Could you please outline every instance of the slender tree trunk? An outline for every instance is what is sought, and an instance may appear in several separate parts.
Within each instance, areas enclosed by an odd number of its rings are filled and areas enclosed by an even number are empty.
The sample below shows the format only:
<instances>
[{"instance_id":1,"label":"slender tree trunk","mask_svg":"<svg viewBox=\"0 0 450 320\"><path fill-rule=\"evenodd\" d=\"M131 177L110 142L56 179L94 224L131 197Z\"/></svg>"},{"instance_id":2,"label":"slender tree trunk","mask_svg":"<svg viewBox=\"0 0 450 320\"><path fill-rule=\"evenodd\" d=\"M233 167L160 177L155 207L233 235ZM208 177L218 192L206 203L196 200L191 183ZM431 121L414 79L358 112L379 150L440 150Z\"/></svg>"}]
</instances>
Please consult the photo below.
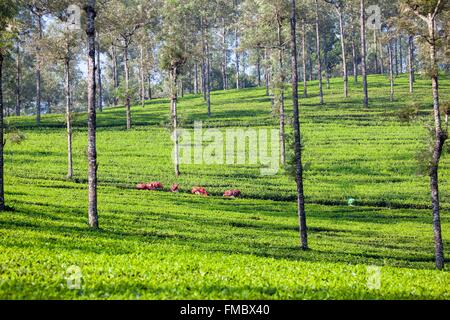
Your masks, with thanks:
<instances>
[{"instance_id":1,"label":"slender tree trunk","mask_svg":"<svg viewBox=\"0 0 450 320\"><path fill-rule=\"evenodd\" d=\"M307 75L307 69L306 48L306 30L304 18L303 17L301 23L302 33L301 37L302 41L302 57L303 77L303 97L307 99L308 94Z\"/></svg>"},{"instance_id":2,"label":"slender tree trunk","mask_svg":"<svg viewBox=\"0 0 450 320\"><path fill-rule=\"evenodd\" d=\"M393 59L393 55L392 42L391 39L388 43L388 47L389 63L389 69L390 87L390 101L392 102L394 99L394 76Z\"/></svg>"},{"instance_id":3,"label":"slender tree trunk","mask_svg":"<svg viewBox=\"0 0 450 320\"><path fill-rule=\"evenodd\" d=\"M377 74L379 73L378 56L378 42L377 29L375 29L373 30L374 40L374 66L375 74Z\"/></svg>"},{"instance_id":4,"label":"slender tree trunk","mask_svg":"<svg viewBox=\"0 0 450 320\"><path fill-rule=\"evenodd\" d=\"M295 155L296 167L297 198L298 212L300 238L301 248L306 251L308 248L307 229L304 198L303 181L303 171L301 147L301 131L299 117L298 79L298 66L297 55L296 32L296 0L291 0L291 53L292 75L293 108L294 124Z\"/></svg>"},{"instance_id":5,"label":"slender tree trunk","mask_svg":"<svg viewBox=\"0 0 450 320\"><path fill-rule=\"evenodd\" d=\"M436 268L440 270L444 269L444 256L442 234L441 230L440 211L439 188L438 176L439 164L443 149L443 145L447 137L446 136L442 129L440 110L439 93L438 68L436 57L436 52L435 19L429 17L428 25L429 33L430 59L432 70L432 80L433 102L435 129L435 142L430 169L430 184L433 213L433 225L435 245Z\"/></svg>"},{"instance_id":6,"label":"slender tree trunk","mask_svg":"<svg viewBox=\"0 0 450 320\"><path fill-rule=\"evenodd\" d=\"M316 23L315 21L316 29L316 45L317 63L318 71L319 89L320 105L324 104L323 92L322 73L321 51L320 38L319 16L319 13L318 0L315 0L315 5Z\"/></svg>"},{"instance_id":7,"label":"slender tree trunk","mask_svg":"<svg viewBox=\"0 0 450 320\"><path fill-rule=\"evenodd\" d=\"M280 135L281 157L281 162L284 166L286 163L286 153L285 130L285 116L284 85L285 79L283 69L283 51L282 28L282 24L281 20L278 15L277 20L277 31L278 43L279 49L278 47L279 79L279 91L280 89L279 98L279 109L280 131Z\"/></svg>"},{"instance_id":8,"label":"slender tree trunk","mask_svg":"<svg viewBox=\"0 0 450 320\"><path fill-rule=\"evenodd\" d=\"M356 46L354 37L355 37L353 24L352 27L352 49L353 69L353 74L355 86L358 82L358 67L356 50Z\"/></svg>"},{"instance_id":9,"label":"slender tree trunk","mask_svg":"<svg viewBox=\"0 0 450 320\"><path fill-rule=\"evenodd\" d=\"M4 182L4 118L3 120L4 115L3 92L3 68L4 56L2 49L4 49L0 48L0 212L5 210L5 205Z\"/></svg>"},{"instance_id":10,"label":"slender tree trunk","mask_svg":"<svg viewBox=\"0 0 450 320\"><path fill-rule=\"evenodd\" d=\"M396 39L394 42L393 49L394 47L394 51L395 65L394 63L395 69L395 75L398 76L399 74L399 67L398 50L398 43Z\"/></svg>"},{"instance_id":11,"label":"slender tree trunk","mask_svg":"<svg viewBox=\"0 0 450 320\"><path fill-rule=\"evenodd\" d=\"M101 67L100 48L100 35L98 31L97 33L97 65L97 69L98 81L97 79L98 87L98 108L101 113L103 110L103 97L102 76Z\"/></svg>"},{"instance_id":12,"label":"slender tree trunk","mask_svg":"<svg viewBox=\"0 0 450 320\"><path fill-rule=\"evenodd\" d=\"M171 113L173 129L174 152L174 160L175 176L178 177L180 176L179 155L179 143L178 134L177 129L178 131L177 108L177 69L175 68L171 70L172 85L171 94Z\"/></svg>"},{"instance_id":13,"label":"slender tree trunk","mask_svg":"<svg viewBox=\"0 0 450 320\"><path fill-rule=\"evenodd\" d=\"M408 62L409 60L409 90L411 94L414 93L414 71L415 73L414 66L414 40L413 36L410 35L408 39L409 57Z\"/></svg>"},{"instance_id":14,"label":"slender tree trunk","mask_svg":"<svg viewBox=\"0 0 450 320\"><path fill-rule=\"evenodd\" d=\"M361 65L363 82L364 100L364 108L368 108L369 104L368 91L367 74L366 61L367 57L366 50L366 25L365 0L360 0L360 6L361 6L360 10L361 20L360 18L361 30Z\"/></svg>"},{"instance_id":15,"label":"slender tree trunk","mask_svg":"<svg viewBox=\"0 0 450 320\"><path fill-rule=\"evenodd\" d=\"M398 42L399 58L399 69L401 75L403 72L403 56L402 41L402 37L401 34L398 38Z\"/></svg>"},{"instance_id":16,"label":"slender tree trunk","mask_svg":"<svg viewBox=\"0 0 450 320\"><path fill-rule=\"evenodd\" d=\"M341 41L342 58L343 70L344 90L344 97L348 98L348 73L347 68L346 49L345 40L344 23L343 18L342 7L340 4L337 9L339 18Z\"/></svg>"},{"instance_id":17,"label":"slender tree trunk","mask_svg":"<svg viewBox=\"0 0 450 320\"><path fill-rule=\"evenodd\" d=\"M42 94L41 89L41 54L40 43L38 43L36 47L36 121L37 125L40 125L41 115L41 98ZM41 41L43 36L42 29L42 19L41 15L37 15L38 33L39 41Z\"/></svg>"},{"instance_id":18,"label":"slender tree trunk","mask_svg":"<svg viewBox=\"0 0 450 320\"><path fill-rule=\"evenodd\" d=\"M20 45L18 42L16 52L17 55L16 60L16 99L15 114L16 116L20 116L21 110L21 72Z\"/></svg>"},{"instance_id":19,"label":"slender tree trunk","mask_svg":"<svg viewBox=\"0 0 450 320\"><path fill-rule=\"evenodd\" d=\"M257 49L257 66L256 64L257 72L257 79L258 87L261 87L261 57L259 49Z\"/></svg>"},{"instance_id":20,"label":"slender tree trunk","mask_svg":"<svg viewBox=\"0 0 450 320\"><path fill-rule=\"evenodd\" d=\"M223 27L222 32L222 47L223 53L222 51L223 56L222 67L223 89L228 91L228 84L227 69L228 63L227 52L226 35L226 31L225 22L223 18L222 20Z\"/></svg>"},{"instance_id":21,"label":"slender tree trunk","mask_svg":"<svg viewBox=\"0 0 450 320\"><path fill-rule=\"evenodd\" d=\"M116 50L114 45L113 43L111 47L112 65L112 72L113 76L114 88L116 91L119 86L118 75L118 66ZM114 105L117 106L118 104L118 100L116 96L114 96Z\"/></svg>"},{"instance_id":22,"label":"slender tree trunk","mask_svg":"<svg viewBox=\"0 0 450 320\"><path fill-rule=\"evenodd\" d=\"M144 49L142 45L141 44L140 51L140 73L141 91L141 106L144 107L145 107L145 97L146 93L145 82L144 60Z\"/></svg>"},{"instance_id":23,"label":"slender tree trunk","mask_svg":"<svg viewBox=\"0 0 450 320\"><path fill-rule=\"evenodd\" d=\"M72 142L72 130L71 107L71 101L70 78L70 60L66 58L65 63L65 83L66 105L66 122L67 130L68 152L68 172L67 177L72 180L73 177L73 165Z\"/></svg>"},{"instance_id":24,"label":"slender tree trunk","mask_svg":"<svg viewBox=\"0 0 450 320\"><path fill-rule=\"evenodd\" d=\"M87 4L85 8L87 15L87 27L86 32L88 39L88 168L89 166L88 175L88 214L90 227L96 229L99 227L98 221L97 202L97 167L96 134L96 98L95 59L95 32L96 0L87 0Z\"/></svg>"},{"instance_id":25,"label":"slender tree trunk","mask_svg":"<svg viewBox=\"0 0 450 320\"><path fill-rule=\"evenodd\" d=\"M125 103L126 111L126 122L127 120L126 126L127 130L130 130L132 126L131 109L131 99L129 91L129 67L128 63L129 59L128 57L129 49L129 45L127 40L125 40L124 55L125 75L125 83L126 99Z\"/></svg>"},{"instance_id":26,"label":"slender tree trunk","mask_svg":"<svg viewBox=\"0 0 450 320\"><path fill-rule=\"evenodd\" d=\"M206 82L205 86L206 94L206 98L208 115L210 118L211 114L211 101L210 97L211 85L210 55L209 46L209 35L207 21L206 24L203 24L204 30L203 29L204 35L204 45L205 55L206 67L205 65L206 70L206 74L205 78Z\"/></svg>"},{"instance_id":27,"label":"slender tree trunk","mask_svg":"<svg viewBox=\"0 0 450 320\"><path fill-rule=\"evenodd\" d=\"M380 70L381 74L385 74L384 62L384 58L383 47L380 42L379 46L380 52Z\"/></svg>"},{"instance_id":28,"label":"slender tree trunk","mask_svg":"<svg viewBox=\"0 0 450 320\"><path fill-rule=\"evenodd\" d=\"M265 48L264 51L264 72L265 82L266 92L266 96L269 96L270 94L269 85L270 87L270 77L269 72L268 61L267 48Z\"/></svg>"},{"instance_id":29,"label":"slender tree trunk","mask_svg":"<svg viewBox=\"0 0 450 320\"><path fill-rule=\"evenodd\" d=\"M152 84L151 82L152 78L151 73L149 73L148 77L147 81L148 79L148 96L149 100L152 100Z\"/></svg>"},{"instance_id":30,"label":"slender tree trunk","mask_svg":"<svg viewBox=\"0 0 450 320\"><path fill-rule=\"evenodd\" d=\"M194 93L197 95L199 92L199 86L198 82L199 84L198 77L198 65L199 64L195 63L194 68Z\"/></svg>"},{"instance_id":31,"label":"slender tree trunk","mask_svg":"<svg viewBox=\"0 0 450 320\"><path fill-rule=\"evenodd\" d=\"M236 71L236 89L240 89L240 55L238 50L239 46L239 41L237 29L235 29L235 65Z\"/></svg>"}]
</instances>

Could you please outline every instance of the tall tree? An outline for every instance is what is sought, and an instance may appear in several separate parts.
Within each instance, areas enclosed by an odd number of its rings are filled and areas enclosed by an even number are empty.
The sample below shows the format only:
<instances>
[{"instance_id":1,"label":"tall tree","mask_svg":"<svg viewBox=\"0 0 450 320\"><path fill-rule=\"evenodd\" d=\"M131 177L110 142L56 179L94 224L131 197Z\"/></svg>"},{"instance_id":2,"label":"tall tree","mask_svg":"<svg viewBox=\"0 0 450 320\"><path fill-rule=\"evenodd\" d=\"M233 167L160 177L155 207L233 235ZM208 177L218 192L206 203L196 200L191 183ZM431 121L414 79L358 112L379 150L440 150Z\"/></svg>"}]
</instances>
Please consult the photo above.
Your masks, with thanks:
<instances>
[{"instance_id":1,"label":"tall tree","mask_svg":"<svg viewBox=\"0 0 450 320\"><path fill-rule=\"evenodd\" d=\"M403 13L412 13L425 24L425 28L418 28L416 29L425 40L428 45L430 62L430 68L429 73L431 76L433 103L434 125L433 143L429 166L430 186L432 207L436 268L440 270L444 268L444 253L441 226L440 211L439 184L439 165L443 150L444 143L448 138L448 134L447 130L443 128L441 117L439 94L439 73L437 57L437 49L439 37L437 30L436 21L438 17L442 12L450 10L450 4L444 0L403 0Z\"/></svg>"},{"instance_id":2,"label":"tall tree","mask_svg":"<svg viewBox=\"0 0 450 320\"><path fill-rule=\"evenodd\" d=\"M308 249L307 229L303 185L303 168L302 161L301 138L301 132L299 116L298 78L297 44L297 38L296 34L297 24L296 22L297 16L296 0L291 0L291 19L290 17L291 35L290 43L291 51L291 61L293 104L293 114L294 136L295 162L296 172L297 194L298 216L299 220L300 238L301 247L304 251Z\"/></svg>"},{"instance_id":3,"label":"tall tree","mask_svg":"<svg viewBox=\"0 0 450 320\"><path fill-rule=\"evenodd\" d=\"M347 69L346 48L345 37L344 16L343 18L344 12L343 13L344 5L344 1L340 0L324 0L327 2L333 5L335 8L339 18L340 41L341 42L342 60L343 77L344 83L344 96L348 98L348 73Z\"/></svg>"},{"instance_id":4,"label":"tall tree","mask_svg":"<svg viewBox=\"0 0 450 320\"><path fill-rule=\"evenodd\" d=\"M318 74L319 88L319 92L320 104L323 105L324 103L323 91L322 74L322 69L321 48L321 39L320 34L319 13L319 9L318 0L315 0L315 9L316 19L315 23L316 33L316 48L317 62Z\"/></svg>"},{"instance_id":5,"label":"tall tree","mask_svg":"<svg viewBox=\"0 0 450 320\"><path fill-rule=\"evenodd\" d=\"M366 41L366 17L365 0L360 0L360 16L361 38L361 69L363 81L364 104L364 108L368 108L369 104L368 90L367 73L367 69L366 62L367 58Z\"/></svg>"},{"instance_id":6,"label":"tall tree","mask_svg":"<svg viewBox=\"0 0 450 320\"><path fill-rule=\"evenodd\" d=\"M97 202L97 171L98 167L97 160L96 135L96 66L95 62L96 58L96 36L95 21L97 12L96 11L96 0L87 0L86 4L84 8L87 16L87 20L86 33L88 41L88 55L87 59L88 65L88 214L89 224L91 228L95 229L99 228Z\"/></svg>"},{"instance_id":7,"label":"tall tree","mask_svg":"<svg viewBox=\"0 0 450 320\"><path fill-rule=\"evenodd\" d=\"M3 85L3 64L7 50L11 46L13 35L11 28L11 25L16 13L16 2L9 0L4 0L0 2L0 212L5 210L4 176L4 122Z\"/></svg>"}]
</instances>

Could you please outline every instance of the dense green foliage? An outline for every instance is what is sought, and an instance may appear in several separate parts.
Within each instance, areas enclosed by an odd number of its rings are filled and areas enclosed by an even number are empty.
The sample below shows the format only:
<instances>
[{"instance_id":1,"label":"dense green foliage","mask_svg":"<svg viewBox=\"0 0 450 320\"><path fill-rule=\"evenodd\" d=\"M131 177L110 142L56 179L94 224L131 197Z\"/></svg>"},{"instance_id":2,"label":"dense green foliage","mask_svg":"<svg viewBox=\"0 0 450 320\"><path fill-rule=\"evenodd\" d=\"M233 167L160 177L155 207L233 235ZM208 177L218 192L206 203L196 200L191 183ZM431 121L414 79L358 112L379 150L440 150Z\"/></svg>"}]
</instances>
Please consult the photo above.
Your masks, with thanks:
<instances>
[{"instance_id":1,"label":"dense green foliage","mask_svg":"<svg viewBox=\"0 0 450 320\"><path fill-rule=\"evenodd\" d=\"M182 177L175 181L171 161L172 144L169 132L160 125L168 120L169 106L167 100L152 100L144 107L133 107L134 130L125 131L124 108L111 108L98 115L99 189L100 231L90 231L86 224L86 114L75 115L74 156L76 181L66 181L66 140L63 115L43 116L40 129L35 127L35 119L30 117L9 118L9 126L20 130L27 138L19 144L6 143L6 200L11 210L0 214L0 299L32 298L271 298L338 298L415 298L438 299L450 298L450 276L448 272L435 272L428 178L418 174L417 154L424 148L432 106L429 81L417 79L415 95L410 96L405 75L397 80L395 102L389 102L388 82L384 76L369 76L371 104L367 111L362 106L361 88L351 86L350 99L342 99L342 80L333 78L330 90L326 90L326 106L318 106L316 83L310 85L311 98L300 100L304 136L306 172L305 187L311 251L299 251L294 182L284 174L266 177L260 176L258 166L243 165L181 166ZM277 127L277 119L272 117L270 101L263 88L212 93L212 117L208 119L206 108L200 96L187 96L178 103L182 127L191 127L196 120L204 120L204 127ZM442 225L446 251L450 246L450 159L444 155L441 172ZM168 189L172 183L179 182L182 193L176 194L133 190L137 182L161 181ZM80 266L83 276L82 290L68 290L64 274L70 265ZM381 289L372 290L367 287L369 265L381 266ZM418 117L408 124L400 120L400 107L414 103L420 108ZM226 200L221 197L223 191L232 188L241 189L244 199ZM190 188L196 185L204 186L213 196L206 198L190 195ZM441 80L442 98L450 95L449 78ZM347 204L349 198L355 199L353 207Z\"/></svg>"}]
</instances>

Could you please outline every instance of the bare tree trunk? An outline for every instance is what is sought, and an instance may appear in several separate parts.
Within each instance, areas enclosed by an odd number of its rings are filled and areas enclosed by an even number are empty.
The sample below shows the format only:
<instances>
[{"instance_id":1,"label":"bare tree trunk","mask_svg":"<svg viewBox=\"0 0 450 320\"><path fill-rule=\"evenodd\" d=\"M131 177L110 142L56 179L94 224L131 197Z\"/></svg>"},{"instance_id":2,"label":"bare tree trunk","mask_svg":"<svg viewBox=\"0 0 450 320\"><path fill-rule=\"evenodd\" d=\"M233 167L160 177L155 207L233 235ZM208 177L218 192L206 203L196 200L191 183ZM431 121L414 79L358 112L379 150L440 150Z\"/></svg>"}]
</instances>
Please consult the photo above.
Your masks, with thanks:
<instances>
[{"instance_id":1,"label":"bare tree trunk","mask_svg":"<svg viewBox=\"0 0 450 320\"><path fill-rule=\"evenodd\" d=\"M257 49L257 66L256 64L257 72L257 79L258 87L261 87L261 58L259 49Z\"/></svg>"},{"instance_id":2,"label":"bare tree trunk","mask_svg":"<svg viewBox=\"0 0 450 320\"><path fill-rule=\"evenodd\" d=\"M5 205L4 182L4 118L3 120L4 115L3 92L3 68L4 56L2 49L4 49L0 48L0 212L5 210Z\"/></svg>"},{"instance_id":3,"label":"bare tree trunk","mask_svg":"<svg viewBox=\"0 0 450 320\"><path fill-rule=\"evenodd\" d=\"M347 66L346 51L345 40L344 23L343 19L342 6L338 5L337 9L339 18L341 41L342 58L343 70L344 90L344 97L348 98L348 75Z\"/></svg>"},{"instance_id":4,"label":"bare tree trunk","mask_svg":"<svg viewBox=\"0 0 450 320\"><path fill-rule=\"evenodd\" d=\"M117 56L115 46L113 43L111 47L112 65L112 72L113 76L114 88L116 91L119 86L118 75L118 69ZM114 105L117 106L118 104L118 100L116 96L114 96Z\"/></svg>"},{"instance_id":5,"label":"bare tree trunk","mask_svg":"<svg viewBox=\"0 0 450 320\"><path fill-rule=\"evenodd\" d=\"M21 110L21 72L20 45L18 41L16 52L17 55L16 60L16 101L15 114L16 116L20 116Z\"/></svg>"},{"instance_id":6,"label":"bare tree trunk","mask_svg":"<svg viewBox=\"0 0 450 320\"><path fill-rule=\"evenodd\" d=\"M432 68L432 79L433 103L435 127L435 142L430 169L430 184L433 213L433 223L435 247L436 268L440 270L444 269L444 256L442 234L441 230L440 209L438 172L440 159L442 154L443 145L447 137L442 128L440 112L439 92L438 71L438 67L436 59L436 53L435 18L430 18L429 16L428 21L430 54L430 60Z\"/></svg>"},{"instance_id":7,"label":"bare tree trunk","mask_svg":"<svg viewBox=\"0 0 450 320\"><path fill-rule=\"evenodd\" d=\"M96 98L95 59L95 20L96 12L95 8L96 4L96 0L87 0L87 4L85 8L87 15L87 27L86 32L88 39L88 168L89 166L88 175L88 214L90 227L96 229L99 227L98 221L97 202L97 167L96 134Z\"/></svg>"},{"instance_id":8,"label":"bare tree trunk","mask_svg":"<svg viewBox=\"0 0 450 320\"><path fill-rule=\"evenodd\" d=\"M223 88L224 90L228 90L228 82L227 71L228 61L227 54L226 35L226 28L224 19L222 18L223 29L222 30L222 45L223 55L222 68Z\"/></svg>"},{"instance_id":9,"label":"bare tree trunk","mask_svg":"<svg viewBox=\"0 0 450 320\"><path fill-rule=\"evenodd\" d=\"M298 213L300 237L301 248L304 250L308 250L307 231L304 197L303 182L303 170L301 148L301 131L299 117L298 79L298 66L297 55L296 32L296 0L291 0L291 53L292 75L293 106L294 126L295 153L296 169L297 197Z\"/></svg>"},{"instance_id":10,"label":"bare tree trunk","mask_svg":"<svg viewBox=\"0 0 450 320\"><path fill-rule=\"evenodd\" d=\"M40 124L41 116L41 98L42 94L41 89L41 69L40 44L39 42L36 46L36 122L38 126ZM37 15L38 33L39 41L41 41L43 36L42 29L42 19L41 15Z\"/></svg>"},{"instance_id":11,"label":"bare tree trunk","mask_svg":"<svg viewBox=\"0 0 450 320\"><path fill-rule=\"evenodd\" d=\"M379 46L380 52L380 70L381 74L385 74L384 62L384 58L383 47L380 42Z\"/></svg>"},{"instance_id":12,"label":"bare tree trunk","mask_svg":"<svg viewBox=\"0 0 450 320\"><path fill-rule=\"evenodd\" d=\"M308 94L307 77L307 69L306 50L306 31L304 18L303 17L301 22L302 32L302 56L303 76L303 97L307 99Z\"/></svg>"},{"instance_id":13,"label":"bare tree trunk","mask_svg":"<svg viewBox=\"0 0 450 320\"><path fill-rule=\"evenodd\" d=\"M148 81L148 96L149 100L152 100L152 86L151 79L152 81L151 73L149 73L147 81Z\"/></svg>"},{"instance_id":14,"label":"bare tree trunk","mask_svg":"<svg viewBox=\"0 0 450 320\"><path fill-rule=\"evenodd\" d=\"M398 38L399 57L399 66L400 74L404 73L403 72L403 55L402 42L402 38L401 34Z\"/></svg>"},{"instance_id":15,"label":"bare tree trunk","mask_svg":"<svg viewBox=\"0 0 450 320\"><path fill-rule=\"evenodd\" d=\"M199 64L195 63L194 68L194 93L197 95L199 93L198 74L198 65Z\"/></svg>"},{"instance_id":16,"label":"bare tree trunk","mask_svg":"<svg viewBox=\"0 0 450 320\"><path fill-rule=\"evenodd\" d=\"M316 18L316 23L315 21L316 29L316 47L318 74L319 85L319 89L320 105L324 105L323 91L322 76L322 72L321 51L320 38L319 17L319 13L318 0L315 0L315 4L316 12L315 10Z\"/></svg>"},{"instance_id":17,"label":"bare tree trunk","mask_svg":"<svg viewBox=\"0 0 450 320\"><path fill-rule=\"evenodd\" d=\"M354 83L357 84L358 82L358 67L356 51L356 46L354 36L355 38L354 28L352 24L352 49L353 67L353 71Z\"/></svg>"},{"instance_id":18,"label":"bare tree trunk","mask_svg":"<svg viewBox=\"0 0 450 320\"><path fill-rule=\"evenodd\" d=\"M97 71L98 81L97 79L98 85L98 108L101 113L103 110L103 92L102 81L101 76L102 78L101 67L100 48L100 35L98 31L97 34Z\"/></svg>"},{"instance_id":19,"label":"bare tree trunk","mask_svg":"<svg viewBox=\"0 0 450 320\"><path fill-rule=\"evenodd\" d=\"M141 106L144 107L145 107L145 97L146 93L145 82L144 60L144 49L142 45L141 44L140 51L140 73L141 91Z\"/></svg>"},{"instance_id":20,"label":"bare tree trunk","mask_svg":"<svg viewBox=\"0 0 450 320\"><path fill-rule=\"evenodd\" d=\"M394 50L394 54L395 62L394 67L395 65L395 75L398 76L399 74L399 67L398 50L398 43L396 39L394 42L394 47L393 45Z\"/></svg>"},{"instance_id":21,"label":"bare tree trunk","mask_svg":"<svg viewBox=\"0 0 450 320\"><path fill-rule=\"evenodd\" d=\"M409 55L409 60L408 58L409 64L409 90L411 94L414 93L414 71L415 73L414 66L414 39L412 35L410 35L408 39Z\"/></svg>"},{"instance_id":22,"label":"bare tree trunk","mask_svg":"<svg viewBox=\"0 0 450 320\"><path fill-rule=\"evenodd\" d=\"M174 152L174 160L175 176L178 177L180 176L179 155L179 143L178 134L177 129L178 131L177 108L177 71L176 67L171 70L171 78L172 83L171 96L171 113L173 129Z\"/></svg>"},{"instance_id":23,"label":"bare tree trunk","mask_svg":"<svg viewBox=\"0 0 450 320\"><path fill-rule=\"evenodd\" d=\"M128 59L129 61L128 55L129 45L127 40L125 40L124 54L125 74L125 83L126 99L125 103L126 111L126 122L127 130L130 130L132 126L131 109L131 99L129 91L129 72Z\"/></svg>"},{"instance_id":24,"label":"bare tree trunk","mask_svg":"<svg viewBox=\"0 0 450 320\"><path fill-rule=\"evenodd\" d=\"M281 158L281 162L284 166L286 163L286 154L285 131L285 116L284 85L285 79L283 69L283 51L282 28L282 24L281 19L277 15L277 31L278 43L279 49L278 47L279 79L280 92L279 101L280 105L279 106L280 133Z\"/></svg>"},{"instance_id":25,"label":"bare tree trunk","mask_svg":"<svg viewBox=\"0 0 450 320\"><path fill-rule=\"evenodd\" d=\"M235 29L235 59L236 77L236 89L240 89L240 55L238 50L239 46L239 41L237 29Z\"/></svg>"},{"instance_id":26,"label":"bare tree trunk","mask_svg":"<svg viewBox=\"0 0 450 320\"><path fill-rule=\"evenodd\" d=\"M70 78L70 60L67 58L65 61L65 83L66 105L66 122L67 130L68 152L68 172L67 177L72 180L73 177L73 165L72 142L72 130L71 107L71 101Z\"/></svg>"},{"instance_id":27,"label":"bare tree trunk","mask_svg":"<svg viewBox=\"0 0 450 320\"><path fill-rule=\"evenodd\" d=\"M264 51L264 74L265 80L266 96L269 96L270 94L269 85L270 87L270 80L269 69L267 59L268 61L267 48L265 48Z\"/></svg>"},{"instance_id":28,"label":"bare tree trunk","mask_svg":"<svg viewBox=\"0 0 450 320\"><path fill-rule=\"evenodd\" d=\"M361 65L363 82L364 100L364 108L368 108L369 104L368 91L367 74L366 63L367 56L366 51L366 27L365 25L366 21L365 4L365 0L360 0L360 6L361 6L360 10L361 20L360 18L361 30Z\"/></svg>"},{"instance_id":29,"label":"bare tree trunk","mask_svg":"<svg viewBox=\"0 0 450 320\"><path fill-rule=\"evenodd\" d=\"M373 30L374 40L374 62L375 74L377 74L379 73L378 56L378 44L377 29L375 29Z\"/></svg>"},{"instance_id":30,"label":"bare tree trunk","mask_svg":"<svg viewBox=\"0 0 450 320\"><path fill-rule=\"evenodd\" d=\"M390 91L390 101L392 102L394 99L394 78L393 59L393 55L392 42L391 39L388 43L388 49L389 61L389 65Z\"/></svg>"},{"instance_id":31,"label":"bare tree trunk","mask_svg":"<svg viewBox=\"0 0 450 320\"><path fill-rule=\"evenodd\" d=\"M211 101L210 97L211 85L211 80L210 59L209 42L209 38L208 25L206 20L206 24L203 24L204 40L204 49L206 65L205 67L206 71L205 79L206 83L205 82L206 98L208 115L210 118L211 114Z\"/></svg>"}]
</instances>

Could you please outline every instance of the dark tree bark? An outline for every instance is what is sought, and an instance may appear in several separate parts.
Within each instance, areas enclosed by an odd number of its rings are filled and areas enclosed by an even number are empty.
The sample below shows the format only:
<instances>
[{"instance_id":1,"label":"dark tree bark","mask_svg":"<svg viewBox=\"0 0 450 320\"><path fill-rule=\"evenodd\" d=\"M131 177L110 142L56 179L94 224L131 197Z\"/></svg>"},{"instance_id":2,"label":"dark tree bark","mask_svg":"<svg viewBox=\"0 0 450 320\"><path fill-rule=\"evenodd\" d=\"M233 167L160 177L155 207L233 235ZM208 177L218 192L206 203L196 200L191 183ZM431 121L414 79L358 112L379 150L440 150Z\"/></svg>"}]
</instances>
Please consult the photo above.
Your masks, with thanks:
<instances>
[{"instance_id":1,"label":"dark tree bark","mask_svg":"<svg viewBox=\"0 0 450 320\"><path fill-rule=\"evenodd\" d=\"M2 50L4 49L0 48L0 211L4 211L5 209L4 181L4 121L3 117L4 113L3 94L3 70L4 54Z\"/></svg>"},{"instance_id":2,"label":"dark tree bark","mask_svg":"<svg viewBox=\"0 0 450 320\"><path fill-rule=\"evenodd\" d=\"M86 32L88 40L88 169L88 214L90 227L96 229L99 227L97 205L97 161L96 138L96 98L95 45L95 34L96 0L87 0L87 5L84 7L87 15L87 27Z\"/></svg>"},{"instance_id":3,"label":"dark tree bark","mask_svg":"<svg viewBox=\"0 0 450 320\"><path fill-rule=\"evenodd\" d=\"M16 98L15 115L20 117L21 109L21 72L20 45L18 41L16 52L16 92L15 90Z\"/></svg>"},{"instance_id":4,"label":"dark tree bark","mask_svg":"<svg viewBox=\"0 0 450 320\"><path fill-rule=\"evenodd\" d=\"M295 154L296 170L297 196L298 213L300 237L300 242L302 250L308 250L308 245L307 232L306 217L304 200L303 179L302 153L301 150L301 132L299 116L298 80L298 66L297 55L296 32L296 0L291 0L291 54L292 76L293 107L294 125Z\"/></svg>"},{"instance_id":5,"label":"dark tree bark","mask_svg":"<svg viewBox=\"0 0 450 320\"><path fill-rule=\"evenodd\" d=\"M439 91L438 68L436 57L436 37L435 32L436 28L435 15L428 17L429 44L430 50L430 60L432 68L432 82L433 104L435 127L435 142L430 169L430 184L433 213L433 223L435 247L436 268L440 270L444 269L444 255L440 216L439 184L438 175L439 164L443 149L443 146L447 138L447 134L442 129L440 110Z\"/></svg>"},{"instance_id":6,"label":"dark tree bark","mask_svg":"<svg viewBox=\"0 0 450 320\"><path fill-rule=\"evenodd\" d=\"M71 105L70 74L70 62L69 58L65 58L65 83L66 105L66 124L67 130L68 152L68 172L67 177L72 180L73 177L73 164L72 141L72 128L71 109Z\"/></svg>"},{"instance_id":7,"label":"dark tree bark","mask_svg":"<svg viewBox=\"0 0 450 320\"><path fill-rule=\"evenodd\" d=\"M409 71L409 90L411 94L414 93L414 71L415 73L414 66L414 39L412 35L410 35L408 39L408 47L409 55L408 53Z\"/></svg>"},{"instance_id":8,"label":"dark tree bark","mask_svg":"<svg viewBox=\"0 0 450 320\"><path fill-rule=\"evenodd\" d=\"M361 65L363 82L364 100L364 108L368 108L369 104L368 91L367 74L366 61L367 57L366 50L366 27L365 23L366 23L365 0L360 0L360 10L361 38Z\"/></svg>"},{"instance_id":9,"label":"dark tree bark","mask_svg":"<svg viewBox=\"0 0 450 320\"><path fill-rule=\"evenodd\" d=\"M321 49L320 38L319 14L318 1L319 0L315 0L315 8L316 20L315 24L316 26L316 45L317 63L318 71L319 89L320 105L324 104L323 92L322 73Z\"/></svg>"}]
</instances>

